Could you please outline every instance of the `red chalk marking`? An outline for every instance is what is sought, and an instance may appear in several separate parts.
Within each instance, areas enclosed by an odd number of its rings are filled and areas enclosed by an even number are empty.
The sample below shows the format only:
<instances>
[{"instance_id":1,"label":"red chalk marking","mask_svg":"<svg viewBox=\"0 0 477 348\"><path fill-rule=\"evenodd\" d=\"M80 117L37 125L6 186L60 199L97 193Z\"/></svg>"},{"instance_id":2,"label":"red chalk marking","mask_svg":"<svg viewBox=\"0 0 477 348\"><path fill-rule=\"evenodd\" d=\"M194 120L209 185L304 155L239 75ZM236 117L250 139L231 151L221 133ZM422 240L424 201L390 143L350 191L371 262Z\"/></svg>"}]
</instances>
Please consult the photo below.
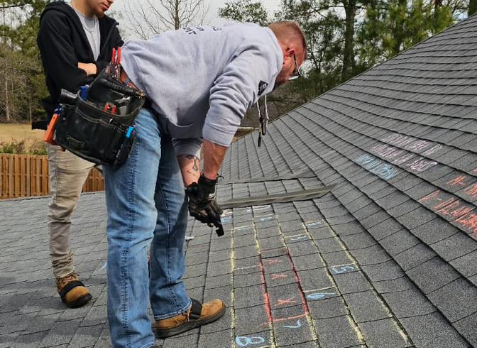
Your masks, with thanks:
<instances>
[{"instance_id":1,"label":"red chalk marking","mask_svg":"<svg viewBox=\"0 0 477 348\"><path fill-rule=\"evenodd\" d=\"M278 299L277 306L288 304L292 304L296 303L295 297L291 297L293 298L286 299L284 300Z\"/></svg>"},{"instance_id":2,"label":"red chalk marking","mask_svg":"<svg viewBox=\"0 0 477 348\"><path fill-rule=\"evenodd\" d=\"M459 218L456 222L472 231L473 235L476 236L477 234L477 214L475 213L470 213L466 215Z\"/></svg>"},{"instance_id":3,"label":"red chalk marking","mask_svg":"<svg viewBox=\"0 0 477 348\"><path fill-rule=\"evenodd\" d=\"M451 210L452 210L460 205L460 201L455 198L452 197L433 207L434 210L442 212L442 214L447 215L449 215Z\"/></svg>"},{"instance_id":4,"label":"red chalk marking","mask_svg":"<svg viewBox=\"0 0 477 348\"><path fill-rule=\"evenodd\" d=\"M276 319L273 320L274 323L278 322L282 322L283 321L296 319L305 317L306 315L306 313L303 313L303 314L295 316L288 317Z\"/></svg>"},{"instance_id":5,"label":"red chalk marking","mask_svg":"<svg viewBox=\"0 0 477 348\"><path fill-rule=\"evenodd\" d=\"M447 182L447 185L454 187L455 186L466 186L468 185L464 182L466 181L468 177L461 175L462 176L458 176L451 180Z\"/></svg>"},{"instance_id":6,"label":"red chalk marking","mask_svg":"<svg viewBox=\"0 0 477 348\"><path fill-rule=\"evenodd\" d=\"M271 278L272 280L283 279L289 277L285 274L271 274Z\"/></svg>"},{"instance_id":7,"label":"red chalk marking","mask_svg":"<svg viewBox=\"0 0 477 348\"><path fill-rule=\"evenodd\" d=\"M260 258L259 264L261 271L262 288L264 300L264 304L265 310L267 315L268 323L272 324L271 306L269 297L266 286L265 278L265 274L262 259Z\"/></svg>"},{"instance_id":8,"label":"red chalk marking","mask_svg":"<svg viewBox=\"0 0 477 348\"><path fill-rule=\"evenodd\" d=\"M464 206L461 207L451 212L451 217L455 219L457 219L463 217L469 213L473 210L473 208Z\"/></svg>"},{"instance_id":9,"label":"red chalk marking","mask_svg":"<svg viewBox=\"0 0 477 348\"><path fill-rule=\"evenodd\" d=\"M441 191L439 190L437 190L424 197L419 200L420 202L424 202L433 199L435 199L439 201L442 201L442 199L438 197Z\"/></svg>"},{"instance_id":10,"label":"red chalk marking","mask_svg":"<svg viewBox=\"0 0 477 348\"><path fill-rule=\"evenodd\" d=\"M477 183L474 184L469 187L464 190L465 193L473 198L477 198ZM477 168L476 169L477 171Z\"/></svg>"},{"instance_id":11,"label":"red chalk marking","mask_svg":"<svg viewBox=\"0 0 477 348\"><path fill-rule=\"evenodd\" d=\"M266 265L271 265L275 264L283 262L281 261L283 260L271 259L267 260L269 259L265 260L262 260L262 262L268 264Z\"/></svg>"},{"instance_id":12,"label":"red chalk marking","mask_svg":"<svg viewBox=\"0 0 477 348\"><path fill-rule=\"evenodd\" d=\"M260 256L259 266L261 270L262 289L263 293L264 303L264 307L267 314L268 324L272 324L275 322L279 322L287 320L296 319L304 317L308 315L309 311L306 300L304 296L303 289L294 264L289 252L288 250L287 255L292 265L292 270L299 289L298 293L300 297L304 313L297 316L282 318L274 319L272 315L270 297L267 288L265 280L265 270L264 263L271 265L282 262L282 260L274 259L269 259L263 260ZM296 303L296 296L289 299L283 300L278 300L278 305L291 304ZM289 276L283 273L278 274L271 274L272 279L285 278Z\"/></svg>"}]
</instances>

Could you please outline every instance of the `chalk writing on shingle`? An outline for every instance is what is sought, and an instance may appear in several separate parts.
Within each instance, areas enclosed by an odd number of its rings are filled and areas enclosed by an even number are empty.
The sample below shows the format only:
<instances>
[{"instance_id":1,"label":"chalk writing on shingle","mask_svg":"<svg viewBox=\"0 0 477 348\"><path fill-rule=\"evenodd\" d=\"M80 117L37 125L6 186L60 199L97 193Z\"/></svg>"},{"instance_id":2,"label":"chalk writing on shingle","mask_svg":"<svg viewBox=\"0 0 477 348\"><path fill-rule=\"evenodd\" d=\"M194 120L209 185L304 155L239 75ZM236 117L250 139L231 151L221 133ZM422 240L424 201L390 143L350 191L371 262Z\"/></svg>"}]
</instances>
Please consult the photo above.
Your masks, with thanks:
<instances>
[{"instance_id":1,"label":"chalk writing on shingle","mask_svg":"<svg viewBox=\"0 0 477 348\"><path fill-rule=\"evenodd\" d=\"M432 146L433 143L428 141L422 140L417 140L415 141L414 141L404 147L407 150L414 152L420 153L431 146Z\"/></svg>"},{"instance_id":2,"label":"chalk writing on shingle","mask_svg":"<svg viewBox=\"0 0 477 348\"><path fill-rule=\"evenodd\" d=\"M280 279L284 279L288 277L287 274L271 274L271 279L274 280Z\"/></svg>"},{"instance_id":3,"label":"chalk writing on shingle","mask_svg":"<svg viewBox=\"0 0 477 348\"><path fill-rule=\"evenodd\" d=\"M282 327L295 330L299 330L302 326L302 322L301 318L306 318L309 312L304 292L303 292L299 277L294 267L293 260L289 254L288 258L272 259L260 259L261 270L264 281L263 288L262 286L263 294L264 304L268 319L268 324L276 325L280 324ZM280 295L274 303L275 307L290 305L294 307L293 315L281 317L282 316L272 316L269 290L273 292L273 282L283 278L288 278L288 274L291 279L295 278L295 282L298 286L298 291L294 291L288 295ZM265 276L266 271L270 271L269 267L274 267L270 265L284 262L289 264L293 268L289 274L282 273L271 273L271 279ZM245 340L240 343L251 343ZM268 284L271 280L272 284ZM301 308L299 305L301 302Z\"/></svg>"},{"instance_id":4,"label":"chalk writing on shingle","mask_svg":"<svg viewBox=\"0 0 477 348\"><path fill-rule=\"evenodd\" d=\"M251 231L252 227L253 226L237 226L239 227L234 227L234 231L248 230L250 229Z\"/></svg>"},{"instance_id":5,"label":"chalk writing on shingle","mask_svg":"<svg viewBox=\"0 0 477 348\"><path fill-rule=\"evenodd\" d=\"M422 155L429 156L433 154L441 149L442 149L442 145L437 144L435 145L430 149L422 153L424 154Z\"/></svg>"},{"instance_id":6,"label":"chalk writing on shingle","mask_svg":"<svg viewBox=\"0 0 477 348\"><path fill-rule=\"evenodd\" d=\"M307 222L304 224L308 227L312 227L319 226L323 225L323 221L322 220L318 221Z\"/></svg>"},{"instance_id":7,"label":"chalk writing on shingle","mask_svg":"<svg viewBox=\"0 0 477 348\"><path fill-rule=\"evenodd\" d=\"M403 147L412 142L415 138L395 133L393 133L380 140L386 143L392 144L394 145Z\"/></svg>"},{"instance_id":8,"label":"chalk writing on shingle","mask_svg":"<svg viewBox=\"0 0 477 348\"><path fill-rule=\"evenodd\" d=\"M437 162L420 157L416 158L416 154L421 154L424 156L429 156L442 149L442 145L432 142L394 133L379 140L385 143L374 146L370 149L371 153L378 156L383 159L390 161L394 164L407 166L411 171L422 172L438 164Z\"/></svg>"},{"instance_id":9,"label":"chalk writing on shingle","mask_svg":"<svg viewBox=\"0 0 477 348\"><path fill-rule=\"evenodd\" d=\"M265 217L260 217L259 220L260 222L264 222L273 220L274 218L274 216L269 216Z\"/></svg>"},{"instance_id":10,"label":"chalk writing on shingle","mask_svg":"<svg viewBox=\"0 0 477 348\"><path fill-rule=\"evenodd\" d=\"M477 215L474 210L474 206L467 205L461 200L455 197L443 198L440 190L437 190L418 200L422 203L426 202L431 210L453 222L464 230L473 235L474 238L477 237Z\"/></svg>"},{"instance_id":11,"label":"chalk writing on shingle","mask_svg":"<svg viewBox=\"0 0 477 348\"><path fill-rule=\"evenodd\" d=\"M330 292L319 292L317 293L313 293L306 296L307 299L312 300L319 300L324 299L329 297L333 297L337 294Z\"/></svg>"},{"instance_id":12,"label":"chalk writing on shingle","mask_svg":"<svg viewBox=\"0 0 477 348\"><path fill-rule=\"evenodd\" d=\"M263 264L264 263L268 265L271 265L279 263L282 263L282 260L276 259L265 259L267 260L263 260Z\"/></svg>"},{"instance_id":13,"label":"chalk writing on shingle","mask_svg":"<svg viewBox=\"0 0 477 348\"><path fill-rule=\"evenodd\" d=\"M288 299L278 299L277 304L277 306L281 306L289 304L293 304L297 302L295 299L295 297L292 297Z\"/></svg>"},{"instance_id":14,"label":"chalk writing on shingle","mask_svg":"<svg viewBox=\"0 0 477 348\"><path fill-rule=\"evenodd\" d=\"M355 266L351 264L349 265L335 266L331 266L332 275L333 274L341 274L351 272L353 272L357 270Z\"/></svg>"},{"instance_id":15,"label":"chalk writing on shingle","mask_svg":"<svg viewBox=\"0 0 477 348\"><path fill-rule=\"evenodd\" d=\"M464 182L469 178L463 175L459 175L445 183L448 185L452 187L459 186L467 186L467 183Z\"/></svg>"},{"instance_id":16,"label":"chalk writing on shingle","mask_svg":"<svg viewBox=\"0 0 477 348\"><path fill-rule=\"evenodd\" d=\"M287 237L285 238L289 238L290 241L297 241L306 240L309 238L306 235L302 234L300 235L299 235Z\"/></svg>"},{"instance_id":17,"label":"chalk writing on shingle","mask_svg":"<svg viewBox=\"0 0 477 348\"><path fill-rule=\"evenodd\" d=\"M380 177L385 180L390 180L398 174L398 170L397 168L378 159L373 156L366 154L364 154L356 159L356 162L361 165L372 173Z\"/></svg>"},{"instance_id":18,"label":"chalk writing on shingle","mask_svg":"<svg viewBox=\"0 0 477 348\"><path fill-rule=\"evenodd\" d=\"M412 153L408 153L404 155L397 158L392 161L393 164L400 165L414 158L416 156Z\"/></svg>"},{"instance_id":19,"label":"chalk writing on shingle","mask_svg":"<svg viewBox=\"0 0 477 348\"><path fill-rule=\"evenodd\" d=\"M241 347L248 347L248 346L261 344L265 342L265 340L263 337L257 336L250 337L248 336L237 336L235 342Z\"/></svg>"},{"instance_id":20,"label":"chalk writing on shingle","mask_svg":"<svg viewBox=\"0 0 477 348\"><path fill-rule=\"evenodd\" d=\"M418 172L422 172L438 164L437 163L437 162L424 159L423 157L420 157L412 163L406 165L413 171Z\"/></svg>"},{"instance_id":21,"label":"chalk writing on shingle","mask_svg":"<svg viewBox=\"0 0 477 348\"><path fill-rule=\"evenodd\" d=\"M302 326L301 321L302 320L297 320L296 325L284 325L283 327L287 328L296 329L301 327Z\"/></svg>"}]
</instances>

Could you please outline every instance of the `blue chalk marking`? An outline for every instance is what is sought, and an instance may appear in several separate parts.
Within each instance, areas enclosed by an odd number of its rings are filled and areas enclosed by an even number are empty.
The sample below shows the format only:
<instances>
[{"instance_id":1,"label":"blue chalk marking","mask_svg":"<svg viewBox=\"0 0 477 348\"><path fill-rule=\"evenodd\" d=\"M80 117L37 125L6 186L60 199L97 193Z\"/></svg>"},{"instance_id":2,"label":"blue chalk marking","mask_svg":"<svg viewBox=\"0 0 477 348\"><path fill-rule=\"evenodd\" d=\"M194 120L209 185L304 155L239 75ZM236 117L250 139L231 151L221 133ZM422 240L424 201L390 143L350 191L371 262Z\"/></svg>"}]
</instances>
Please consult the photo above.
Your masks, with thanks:
<instances>
[{"instance_id":1,"label":"blue chalk marking","mask_svg":"<svg viewBox=\"0 0 477 348\"><path fill-rule=\"evenodd\" d=\"M258 220L261 222L263 222L273 220L274 217L273 216L270 216L266 217L262 217Z\"/></svg>"},{"instance_id":2,"label":"blue chalk marking","mask_svg":"<svg viewBox=\"0 0 477 348\"><path fill-rule=\"evenodd\" d=\"M243 336L237 336L235 342L241 347L246 347L250 345L257 345L265 342L265 339L261 337L257 336L253 337Z\"/></svg>"},{"instance_id":3,"label":"blue chalk marking","mask_svg":"<svg viewBox=\"0 0 477 348\"><path fill-rule=\"evenodd\" d=\"M314 222L306 223L306 226L309 227L319 226L323 224L322 223L321 221L318 221Z\"/></svg>"},{"instance_id":4,"label":"blue chalk marking","mask_svg":"<svg viewBox=\"0 0 477 348\"><path fill-rule=\"evenodd\" d=\"M102 265L101 270L106 268L107 266L107 262L105 262L103 266Z\"/></svg>"},{"instance_id":5,"label":"blue chalk marking","mask_svg":"<svg viewBox=\"0 0 477 348\"><path fill-rule=\"evenodd\" d=\"M394 166L386 163L375 157L370 155L365 154L356 158L356 162L361 165L372 173L375 174L385 180L389 180L399 174L398 169Z\"/></svg>"},{"instance_id":6,"label":"blue chalk marking","mask_svg":"<svg viewBox=\"0 0 477 348\"><path fill-rule=\"evenodd\" d=\"M285 328L289 328L294 329L300 328L302 326L301 321L302 320L297 320L297 324L296 326L288 325L284 325Z\"/></svg>"},{"instance_id":7,"label":"blue chalk marking","mask_svg":"<svg viewBox=\"0 0 477 348\"><path fill-rule=\"evenodd\" d=\"M324 293L313 293L306 296L307 299L312 300L319 300L330 297L333 297L337 294L333 293L326 293L322 292Z\"/></svg>"},{"instance_id":8,"label":"blue chalk marking","mask_svg":"<svg viewBox=\"0 0 477 348\"><path fill-rule=\"evenodd\" d=\"M305 235L301 235L301 236L290 237L290 241L295 241L306 240L309 238Z\"/></svg>"},{"instance_id":9,"label":"blue chalk marking","mask_svg":"<svg viewBox=\"0 0 477 348\"><path fill-rule=\"evenodd\" d=\"M331 269L333 274L341 274L355 271L357 270L355 266L353 265L344 265L342 266L332 266Z\"/></svg>"}]
</instances>

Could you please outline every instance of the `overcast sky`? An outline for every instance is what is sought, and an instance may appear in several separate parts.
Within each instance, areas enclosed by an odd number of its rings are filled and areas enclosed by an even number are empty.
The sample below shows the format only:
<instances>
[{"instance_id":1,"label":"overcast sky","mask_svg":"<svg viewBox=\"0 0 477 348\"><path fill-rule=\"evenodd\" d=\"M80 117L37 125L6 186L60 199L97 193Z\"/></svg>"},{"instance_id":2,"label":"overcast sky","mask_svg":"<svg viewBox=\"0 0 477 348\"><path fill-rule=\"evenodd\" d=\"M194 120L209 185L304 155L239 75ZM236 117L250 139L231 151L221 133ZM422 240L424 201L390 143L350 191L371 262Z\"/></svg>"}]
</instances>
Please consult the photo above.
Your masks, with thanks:
<instances>
[{"instance_id":1,"label":"overcast sky","mask_svg":"<svg viewBox=\"0 0 477 348\"><path fill-rule=\"evenodd\" d=\"M226 2L230 2L232 0L205 0L207 5L209 5L209 10L206 19L206 24L215 25L220 25L224 23L224 20L218 17L218 12L219 8L224 7ZM111 8L112 12L119 12L123 11L125 7L124 5L126 1L133 2L139 6L140 6L142 0L115 0ZM269 12L270 16L279 8L280 0L261 0L263 5ZM123 19L117 18L120 23L121 28L125 29L128 24L123 22L127 19L126 15ZM127 39L134 39L134 33L127 31Z\"/></svg>"}]
</instances>

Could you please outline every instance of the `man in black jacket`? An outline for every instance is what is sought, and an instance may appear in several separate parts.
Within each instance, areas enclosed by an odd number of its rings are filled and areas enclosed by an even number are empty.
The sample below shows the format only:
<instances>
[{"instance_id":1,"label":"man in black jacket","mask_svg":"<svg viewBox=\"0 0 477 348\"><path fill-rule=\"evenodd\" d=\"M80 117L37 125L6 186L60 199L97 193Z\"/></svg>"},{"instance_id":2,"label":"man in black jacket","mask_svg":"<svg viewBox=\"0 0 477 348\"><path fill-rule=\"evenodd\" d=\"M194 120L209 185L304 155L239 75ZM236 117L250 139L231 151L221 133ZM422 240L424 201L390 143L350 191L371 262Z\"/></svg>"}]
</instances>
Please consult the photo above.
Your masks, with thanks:
<instances>
[{"instance_id":1,"label":"man in black jacket","mask_svg":"<svg viewBox=\"0 0 477 348\"><path fill-rule=\"evenodd\" d=\"M46 76L46 82L50 95L42 102L50 120L58 103L61 88L76 93L81 86L89 84L94 78L110 61L112 49L121 46L122 42L117 26L117 22L103 13L109 9L114 0L72 0L69 4L62 1L50 3L41 15L39 34L37 40ZM94 164L84 160L56 146L47 143L47 148L49 164L51 201L49 205L48 223L50 238L50 254L58 291L63 302L70 307L78 307L87 303L91 298L89 291L79 279L73 263L73 254L70 248L69 235L72 215L75 209L84 183Z\"/></svg>"}]
</instances>

